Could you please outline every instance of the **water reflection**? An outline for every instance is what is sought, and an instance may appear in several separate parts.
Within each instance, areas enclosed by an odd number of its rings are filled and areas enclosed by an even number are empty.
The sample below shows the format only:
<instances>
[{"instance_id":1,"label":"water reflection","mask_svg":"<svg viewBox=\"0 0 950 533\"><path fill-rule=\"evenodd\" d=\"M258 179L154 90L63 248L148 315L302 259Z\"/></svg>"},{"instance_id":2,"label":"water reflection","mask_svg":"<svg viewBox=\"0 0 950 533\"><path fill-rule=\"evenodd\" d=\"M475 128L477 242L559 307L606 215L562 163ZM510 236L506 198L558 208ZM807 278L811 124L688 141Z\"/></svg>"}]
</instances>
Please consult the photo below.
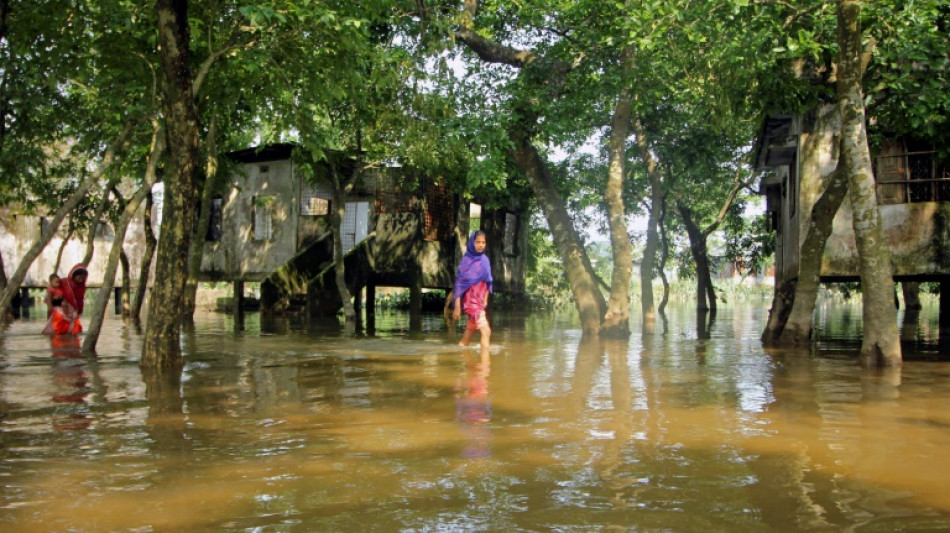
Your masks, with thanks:
<instances>
[{"instance_id":1,"label":"water reflection","mask_svg":"<svg viewBox=\"0 0 950 533\"><path fill-rule=\"evenodd\" d=\"M838 345L835 336L854 327L845 313L825 308L819 333L833 357L790 351L763 352L758 339L766 314L764 308L724 308L701 339L694 310L672 307L662 334L601 341L583 339L571 315L493 315L493 344L485 359L479 349L460 350L441 316L423 317L422 332L411 334L407 315L378 314L376 336L352 337L293 318L265 320L251 313L238 333L227 316L211 315L197 320L183 337L186 365L179 374L143 375L137 364L142 335L120 321L107 321L96 359L79 357L77 345L52 346L37 324L21 321L0 332L0 409L0 475L4 475L0 529L12 531L274 531L594 530L735 531L941 530L950 527L950 496L941 475L950 469L950 416L943 406L950 398L950 364L910 360L903 368L870 373L856 366L846 338Z\"/></svg>"},{"instance_id":2,"label":"water reflection","mask_svg":"<svg viewBox=\"0 0 950 533\"><path fill-rule=\"evenodd\" d=\"M461 456L471 458L491 457L491 430L490 426L492 415L488 378L490 374L490 361L484 357L483 351L479 351L478 357L474 356L471 351L465 350L465 371L456 387L456 417L460 423L465 440Z\"/></svg>"},{"instance_id":3,"label":"water reflection","mask_svg":"<svg viewBox=\"0 0 950 533\"><path fill-rule=\"evenodd\" d=\"M53 427L58 431L80 430L88 428L92 422L92 418L85 407L86 397L91 392L88 386L89 380L86 370L86 364L81 353L80 337L73 335L54 335L50 337L51 354L53 363L52 378L54 389L51 400L55 404L64 404L65 409L53 414Z\"/></svg>"}]
</instances>

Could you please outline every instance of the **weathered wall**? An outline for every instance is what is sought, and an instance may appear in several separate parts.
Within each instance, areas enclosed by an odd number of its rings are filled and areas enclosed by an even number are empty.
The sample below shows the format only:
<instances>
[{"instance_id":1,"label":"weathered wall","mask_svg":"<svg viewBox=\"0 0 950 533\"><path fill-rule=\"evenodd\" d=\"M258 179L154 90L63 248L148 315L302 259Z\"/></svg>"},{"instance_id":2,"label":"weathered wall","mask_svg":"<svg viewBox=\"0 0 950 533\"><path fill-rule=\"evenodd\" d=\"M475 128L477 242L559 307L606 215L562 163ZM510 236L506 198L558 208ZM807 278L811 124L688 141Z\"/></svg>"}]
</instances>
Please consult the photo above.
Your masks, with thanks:
<instances>
[{"instance_id":1,"label":"weathered wall","mask_svg":"<svg viewBox=\"0 0 950 533\"><path fill-rule=\"evenodd\" d=\"M932 276L950 274L950 204L934 202L883 205L879 207L885 240L890 251L894 276ZM858 273L858 261L856 244L852 226L852 213L850 203L846 198L834 220L833 232L826 244L822 268L822 277L856 277Z\"/></svg>"},{"instance_id":2,"label":"weathered wall","mask_svg":"<svg viewBox=\"0 0 950 533\"><path fill-rule=\"evenodd\" d=\"M19 266L20 260L39 238L42 217L30 215L14 214L4 209L0 214L0 251L3 255L4 266L8 277ZM60 231L51 241L31 266L23 283L23 287L45 287L49 276L53 273L57 255L65 235ZM144 234L141 209L130 224L125 240L124 247L131 263L131 274L135 282L139 272L142 258L141 253L144 248ZM111 237L98 237L94 239L95 249L93 259L88 267L89 273L89 287L101 286L103 273L114 241ZM86 242L73 237L67 244L57 273L64 277L71 268L82 260L85 254ZM115 286L121 286L121 268L117 270ZM108 235L112 235L111 225L108 230Z\"/></svg>"},{"instance_id":3,"label":"weathered wall","mask_svg":"<svg viewBox=\"0 0 950 533\"><path fill-rule=\"evenodd\" d=\"M299 206L299 186L290 160L248 163L244 165L244 173L231 176L230 187L225 194L222 209L222 238L216 242L206 242L202 265L202 277L206 279L242 279L246 281L259 281L291 259L296 253ZM254 239L254 221L255 199L263 196L270 196L274 198L271 215L272 233L270 238L262 240Z\"/></svg>"},{"instance_id":4,"label":"weathered wall","mask_svg":"<svg viewBox=\"0 0 950 533\"><path fill-rule=\"evenodd\" d=\"M412 272L417 269L421 277L421 285L425 288L451 288L454 282L454 275L456 250L453 242L424 241L418 215L413 213L401 213L399 214L381 214L377 216L375 230L376 236L371 247L377 275L377 281L379 285L408 286Z\"/></svg>"}]
</instances>

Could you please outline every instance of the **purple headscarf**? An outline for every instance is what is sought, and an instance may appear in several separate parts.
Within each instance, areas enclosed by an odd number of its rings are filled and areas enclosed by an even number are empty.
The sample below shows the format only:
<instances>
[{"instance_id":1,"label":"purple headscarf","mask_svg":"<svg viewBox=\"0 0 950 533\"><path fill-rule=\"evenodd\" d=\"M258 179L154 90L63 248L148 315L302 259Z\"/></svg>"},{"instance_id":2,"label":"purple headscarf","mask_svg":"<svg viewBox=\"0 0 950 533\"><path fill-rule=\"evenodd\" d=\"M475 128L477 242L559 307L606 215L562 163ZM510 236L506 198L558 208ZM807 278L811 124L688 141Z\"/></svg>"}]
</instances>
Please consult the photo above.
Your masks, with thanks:
<instances>
[{"instance_id":1,"label":"purple headscarf","mask_svg":"<svg viewBox=\"0 0 950 533\"><path fill-rule=\"evenodd\" d=\"M493 280L491 272L491 266L488 258L484 252L480 253L476 251L474 244L476 236L482 232L476 230L472 232L468 241L467 250L460 263L457 274L454 289L454 298L461 298L465 291L483 280L487 283L489 292L492 292L492 286Z\"/></svg>"}]
</instances>

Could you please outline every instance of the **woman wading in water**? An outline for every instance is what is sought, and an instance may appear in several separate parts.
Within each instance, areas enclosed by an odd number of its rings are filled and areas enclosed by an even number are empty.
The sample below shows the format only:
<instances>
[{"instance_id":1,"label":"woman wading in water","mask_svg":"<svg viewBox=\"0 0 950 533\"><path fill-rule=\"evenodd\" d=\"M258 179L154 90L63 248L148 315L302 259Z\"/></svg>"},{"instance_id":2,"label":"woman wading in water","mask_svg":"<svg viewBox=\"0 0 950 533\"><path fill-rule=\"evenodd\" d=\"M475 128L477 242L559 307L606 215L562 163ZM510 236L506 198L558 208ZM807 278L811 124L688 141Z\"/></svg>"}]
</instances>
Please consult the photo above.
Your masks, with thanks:
<instances>
[{"instance_id":1,"label":"woman wading in water","mask_svg":"<svg viewBox=\"0 0 950 533\"><path fill-rule=\"evenodd\" d=\"M484 253L487 245L486 234L481 231L473 231L469 239L466 252L459 265L454 288L454 299L453 320L459 320L463 309L467 317L466 330L458 346L468 346L476 330L480 332L480 343L483 361L487 361L489 351L491 331L485 312L489 295L492 291L492 278L490 260Z\"/></svg>"}]
</instances>

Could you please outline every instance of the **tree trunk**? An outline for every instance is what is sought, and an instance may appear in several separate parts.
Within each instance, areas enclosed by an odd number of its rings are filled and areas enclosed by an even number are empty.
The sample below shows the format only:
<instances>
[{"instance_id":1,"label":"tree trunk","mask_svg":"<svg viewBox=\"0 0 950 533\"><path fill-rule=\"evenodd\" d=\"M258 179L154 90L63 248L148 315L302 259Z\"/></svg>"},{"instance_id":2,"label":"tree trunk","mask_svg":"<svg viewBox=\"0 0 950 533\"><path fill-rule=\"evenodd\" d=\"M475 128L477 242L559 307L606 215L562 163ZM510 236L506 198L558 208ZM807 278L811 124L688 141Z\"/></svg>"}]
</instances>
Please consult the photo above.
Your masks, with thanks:
<instances>
[{"instance_id":1,"label":"tree trunk","mask_svg":"<svg viewBox=\"0 0 950 533\"><path fill-rule=\"evenodd\" d=\"M198 170L199 153L198 114L194 103L189 48L188 6L186 0L157 0L158 38L161 51L161 71L164 114L169 142L169 171L165 179L164 213L158 246L155 273L156 282L152 290L141 366L156 368L180 368L183 364L180 343L181 321L181 306L187 279L188 253L191 240L194 216L195 176Z\"/></svg>"},{"instance_id":2,"label":"tree trunk","mask_svg":"<svg viewBox=\"0 0 950 533\"><path fill-rule=\"evenodd\" d=\"M716 312L716 299L710 272L710 265L708 256L706 235L698 226L693 219L691 210L681 201L677 199L676 204L687 230L687 234L690 242L690 251L696 265L697 291L697 310L702 311Z\"/></svg>"},{"instance_id":3,"label":"tree trunk","mask_svg":"<svg viewBox=\"0 0 950 533\"><path fill-rule=\"evenodd\" d=\"M661 196L660 201L659 234L661 246L659 262L657 271L662 282L663 286L663 295L656 311L662 316L669 301L670 285L665 273L665 268L669 254L669 241L667 237L665 224L666 204L665 197Z\"/></svg>"},{"instance_id":4,"label":"tree trunk","mask_svg":"<svg viewBox=\"0 0 950 533\"><path fill-rule=\"evenodd\" d=\"M99 227L102 223L103 217L108 207L112 187L112 183L110 179L110 183L105 189L102 197L97 205L88 236L86 248L82 264L89 266L93 258L95 249L95 239L96 235L99 231Z\"/></svg>"},{"instance_id":5,"label":"tree trunk","mask_svg":"<svg viewBox=\"0 0 950 533\"><path fill-rule=\"evenodd\" d=\"M121 302L120 304L122 320L127 320L130 316L130 311L131 307L130 300L131 281L130 262L128 255L122 250L120 257L120 262L122 278L121 290Z\"/></svg>"},{"instance_id":6,"label":"tree trunk","mask_svg":"<svg viewBox=\"0 0 950 533\"><path fill-rule=\"evenodd\" d=\"M55 263L54 264L53 272L58 272L60 268L63 254L68 243L74 234L74 230L71 223L70 228L58 249Z\"/></svg>"},{"instance_id":7,"label":"tree trunk","mask_svg":"<svg viewBox=\"0 0 950 533\"><path fill-rule=\"evenodd\" d=\"M117 138L107 150L99 167L93 175L86 178L55 213L38 239L22 258L16 270L7 281L7 285L0 298L0 310L9 308L25 277L29 268L52 238L67 215L72 212L93 186L115 162L117 152L124 147L135 125L134 120L129 120Z\"/></svg>"},{"instance_id":8,"label":"tree trunk","mask_svg":"<svg viewBox=\"0 0 950 533\"><path fill-rule=\"evenodd\" d=\"M146 205L143 216L143 224L145 239L145 247L130 312L130 319L136 322L141 322L141 311L146 295L151 266L157 244L152 228L151 221L153 202L152 195L150 191L146 198Z\"/></svg>"},{"instance_id":9,"label":"tree trunk","mask_svg":"<svg viewBox=\"0 0 950 533\"><path fill-rule=\"evenodd\" d=\"M641 303L644 331L652 332L655 324L654 298L652 285L654 276L656 253L658 245L658 235L657 231L662 200L662 177L649 147L644 129L640 121L636 119L635 124L637 143L641 159L644 161L651 186L650 190L651 204L647 225L647 236L640 268L641 288Z\"/></svg>"},{"instance_id":10,"label":"tree trunk","mask_svg":"<svg viewBox=\"0 0 950 533\"><path fill-rule=\"evenodd\" d=\"M152 227L153 196L150 188L145 195L146 204L143 214L143 225L145 244L138 280L129 314L129 318L135 322L140 322L141 312L147 289L148 280L151 269L151 265L157 243ZM165 132L163 124L157 120L153 120L153 133L144 178L146 182L154 184L158 181L157 170L159 163L165 152Z\"/></svg>"},{"instance_id":11,"label":"tree trunk","mask_svg":"<svg viewBox=\"0 0 950 533\"><path fill-rule=\"evenodd\" d=\"M563 265L577 308L583 332L590 335L599 335L601 321L606 309L606 303L596 283L591 264L562 199L553 184L546 165L529 138L520 131L509 131L514 144L514 158L525 172L544 214Z\"/></svg>"},{"instance_id":12,"label":"tree trunk","mask_svg":"<svg viewBox=\"0 0 950 533\"><path fill-rule=\"evenodd\" d=\"M129 310L129 318L136 322L141 321L142 311L142 305L145 301L145 294L148 289L148 277L152 269L152 258L155 254L156 241L155 234L152 230L152 192L150 188L145 195L145 210L142 216L142 225L145 235L145 249L142 253L142 264L139 268L139 277L135 289L135 297L132 301L132 306ZM148 154L148 161L145 166L145 181L153 184L158 181L158 164L165 152L165 128L159 120L152 120L152 140Z\"/></svg>"},{"instance_id":13,"label":"tree trunk","mask_svg":"<svg viewBox=\"0 0 950 533\"><path fill-rule=\"evenodd\" d=\"M197 227L192 241L189 259L189 271L182 313L183 317L187 320L192 319L195 310L201 263L205 245L205 241L210 221L212 201L217 188L217 177L218 157L215 137L216 133L216 118L212 115L206 139L207 162L205 170L205 180L202 192Z\"/></svg>"},{"instance_id":14,"label":"tree trunk","mask_svg":"<svg viewBox=\"0 0 950 533\"><path fill-rule=\"evenodd\" d=\"M602 335L620 338L629 338L630 281L632 276L632 248L628 232L622 195L626 153L626 142L629 132L632 105L633 101L629 85L625 85L619 96L613 115L609 145L609 164L605 198L610 234L613 264L610 294L600 331ZM627 47L622 54L625 78L632 66L633 57L631 48Z\"/></svg>"},{"instance_id":15,"label":"tree trunk","mask_svg":"<svg viewBox=\"0 0 950 533\"><path fill-rule=\"evenodd\" d=\"M762 343L767 346L774 345L782 333L790 315L795 294L797 279L786 280L775 288L766 326L761 336Z\"/></svg>"},{"instance_id":16,"label":"tree trunk","mask_svg":"<svg viewBox=\"0 0 950 533\"><path fill-rule=\"evenodd\" d=\"M863 336L860 360L863 366L900 366L902 359L894 300L895 290L891 272L890 257L883 236L867 139L861 80L861 29L859 20L861 0L837 0L839 59L837 94L842 123L842 157L847 175L853 212L853 225L858 249L863 300Z\"/></svg>"},{"instance_id":17,"label":"tree trunk","mask_svg":"<svg viewBox=\"0 0 950 533\"><path fill-rule=\"evenodd\" d=\"M826 242L831 233L833 220L847 192L847 184L840 158L840 142L837 143L839 158L835 170L824 178L824 189L813 204L809 194L804 194L800 204L803 211L809 209L808 223L800 249L799 273L797 279L786 283L775 292L773 305L780 311L771 315L761 341L768 345L804 345L810 342L815 304L820 284L819 278ZM829 111L822 111L818 115L813 134L807 137L803 146L801 160L802 173L819 175L824 154L820 149L825 139L818 132L840 129L837 109L833 108Z\"/></svg>"},{"instance_id":18,"label":"tree trunk","mask_svg":"<svg viewBox=\"0 0 950 533\"><path fill-rule=\"evenodd\" d=\"M346 197L344 185L335 162L330 159L329 164L330 168L331 184L333 188L333 212L331 218L331 226L333 234L333 253L335 281L341 300L344 312L344 330L350 334L357 330L357 318L352 296L346 284L345 261L342 238L342 226L345 214L345 205Z\"/></svg>"},{"instance_id":19,"label":"tree trunk","mask_svg":"<svg viewBox=\"0 0 950 533\"><path fill-rule=\"evenodd\" d=\"M120 258L123 252L123 245L129 224L142 201L149 192L153 183L146 182L135 194L125 207L116 228L111 250L108 259L101 286L96 298L90 324L85 333L82 349L84 353L94 353L106 312L109 300L112 292Z\"/></svg>"},{"instance_id":20,"label":"tree trunk","mask_svg":"<svg viewBox=\"0 0 950 533\"><path fill-rule=\"evenodd\" d=\"M537 114L525 103L515 112L521 119L513 122L507 133L512 143L511 154L525 173L544 214L563 265L574 299L584 334L599 335L602 320L606 311L606 303L597 286L596 279L588 257L562 199L553 184L545 162L533 144L533 132L538 120ZM476 15L478 4L477 0L466 0L461 19L462 26L455 33L455 37L466 44L484 62L504 64L520 70L536 63L537 58L534 53L505 46L486 38L473 29L473 20ZM538 78L548 91L558 92L572 66L564 61L544 66L543 78L539 73Z\"/></svg>"},{"instance_id":21,"label":"tree trunk","mask_svg":"<svg viewBox=\"0 0 950 533\"><path fill-rule=\"evenodd\" d=\"M848 190L846 178L840 167L829 177L829 182L824 192L812 209L809 226L801 247L799 267L799 273L791 303L791 310L785 323L776 325L780 328L778 337L773 342L777 345L807 345L811 339L814 310L820 283L820 273L826 242L832 231L832 222Z\"/></svg>"}]
</instances>

